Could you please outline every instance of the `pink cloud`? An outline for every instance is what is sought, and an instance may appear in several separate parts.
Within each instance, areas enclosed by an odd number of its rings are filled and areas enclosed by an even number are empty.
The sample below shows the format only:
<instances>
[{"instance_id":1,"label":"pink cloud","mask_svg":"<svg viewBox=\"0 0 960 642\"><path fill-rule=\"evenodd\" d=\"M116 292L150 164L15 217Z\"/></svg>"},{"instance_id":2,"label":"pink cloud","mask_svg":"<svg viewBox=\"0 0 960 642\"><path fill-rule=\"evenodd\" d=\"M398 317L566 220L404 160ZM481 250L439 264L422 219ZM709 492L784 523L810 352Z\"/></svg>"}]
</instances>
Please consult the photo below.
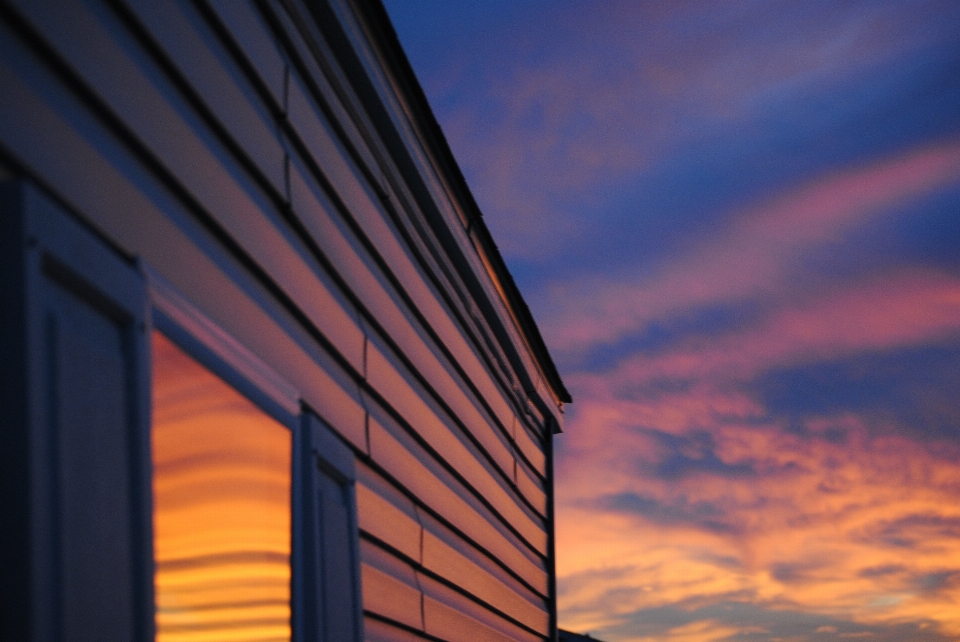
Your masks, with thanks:
<instances>
[{"instance_id":1,"label":"pink cloud","mask_svg":"<svg viewBox=\"0 0 960 642\"><path fill-rule=\"evenodd\" d=\"M945 581L934 593L924 589L924 578L949 577L960 564L960 538L951 532L960 528L960 467L950 458L902 437L873 438L859 416L845 415L821 420L845 425L850 434L846 444L801 438L777 425L714 427L718 455L733 462L748 457L771 460L788 473L760 475L747 481L701 476L664 482L638 474L637 460L656 455L644 441L619 427L601 427L588 448L576 452L575 471L560 470L558 477L558 532L560 584L571 583L561 596L561 609L575 614L566 625L590 631L624 622L634 611L680 604L708 604L731 600L873 625L934 621L946 635L960 635L959 586ZM636 494L649 503L680 510L712 506L718 518L737 527L729 532L707 529L696 523L663 522L642 511L614 510L601 499L623 493ZM590 402L585 414L599 409L628 418L636 408L636 402ZM616 583L607 580L604 573L617 569ZM578 433L592 428L578 425Z\"/></svg>"},{"instance_id":2,"label":"pink cloud","mask_svg":"<svg viewBox=\"0 0 960 642\"><path fill-rule=\"evenodd\" d=\"M609 373L576 373L569 382L579 395L567 428L558 469L558 533L560 582L597 575L597 581L577 580L561 599L561 610L576 613L567 625L589 631L622 623L635 610L730 599L875 625L934 620L949 634L960 635L960 617L939 605L960 600L958 588L950 584L936 593L924 593L917 582L960 564L960 541L938 524L960 524L960 468L956 443L920 444L897 434L877 437L864 418L852 413L808 419L806 437L772 421L758 401L741 391L739 383L770 367L868 349L880 349L955 335L960 329L960 281L929 274L905 274L894 279L835 293L806 305L784 310L764 323L718 342L684 346L657 357L634 357ZM676 454L692 461L715 461L701 472L674 478L650 474L672 455L659 435L677 436ZM601 572L614 567L623 569L614 600ZM604 498L639 497L636 515ZM847 436L842 443L815 437L839 429ZM907 549L890 543L908 535L922 542ZM753 470L754 475L726 477L721 468ZM693 436L705 430L711 435L706 450ZM702 641L721 630L705 625ZM896 574L870 571L898 567ZM660 381L687 383L659 387Z\"/></svg>"},{"instance_id":3,"label":"pink cloud","mask_svg":"<svg viewBox=\"0 0 960 642\"><path fill-rule=\"evenodd\" d=\"M807 419L804 436L770 418L763 405L742 390L742 384L767 369L960 337L960 279L937 273L908 271L871 282L853 284L784 306L756 324L712 341L691 341L654 356L635 355L607 373L576 373L567 380L577 395L558 467L558 534L560 583L575 579L561 598L561 611L573 614L566 625L592 631L625 623L636 610L732 600L871 626L926 622L948 636L960 636L960 585L948 579L960 566L960 447L950 442L916 442L900 434L877 431L866 417L850 412ZM698 620L696 625L664 633L659 639L722 640L729 623ZM711 463L680 477L653 474L673 456ZM615 596L601 572L620 568ZM724 475L724 470L753 470L751 475ZM841 442L827 437L838 429L846 436ZM710 440L697 440L706 430Z\"/></svg>"},{"instance_id":4,"label":"pink cloud","mask_svg":"<svg viewBox=\"0 0 960 642\"><path fill-rule=\"evenodd\" d=\"M702 306L781 294L803 267L802 256L811 249L838 242L858 226L884 215L891 207L916 199L934 189L960 181L960 142L955 141L902 154L866 168L858 168L823 177L790 193L734 217L725 231L694 243L653 276L614 281L602 276L554 284L539 307L552 313L543 323L545 334L558 351L578 351L597 343L610 343L630 333L642 332L650 322Z\"/></svg>"},{"instance_id":5,"label":"pink cloud","mask_svg":"<svg viewBox=\"0 0 960 642\"><path fill-rule=\"evenodd\" d=\"M634 383L668 378L683 379L700 379L717 377L727 380L746 380L770 368L808 363L872 351L936 342L960 335L960 280L935 273L907 272L864 284L859 284L832 292L818 299L802 301L774 312L758 324L719 338L692 340L677 348L655 356L635 355L623 361L615 372L615 376ZM590 376L574 375L574 381L588 383Z\"/></svg>"}]
</instances>

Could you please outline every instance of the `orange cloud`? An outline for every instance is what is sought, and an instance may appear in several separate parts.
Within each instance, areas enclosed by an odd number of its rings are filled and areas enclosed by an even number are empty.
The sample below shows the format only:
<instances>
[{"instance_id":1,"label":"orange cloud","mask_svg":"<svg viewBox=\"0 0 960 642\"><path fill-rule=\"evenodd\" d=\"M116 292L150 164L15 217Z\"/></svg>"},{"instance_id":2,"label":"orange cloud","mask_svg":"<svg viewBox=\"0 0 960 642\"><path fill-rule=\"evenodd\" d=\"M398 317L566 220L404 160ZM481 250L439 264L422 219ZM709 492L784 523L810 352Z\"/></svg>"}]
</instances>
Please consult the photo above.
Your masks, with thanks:
<instances>
[{"instance_id":1,"label":"orange cloud","mask_svg":"<svg viewBox=\"0 0 960 642\"><path fill-rule=\"evenodd\" d=\"M821 299L803 302L774 312L755 325L719 338L692 340L670 351L655 356L635 355L623 361L616 370L617 377L634 385L666 378L681 379L698 379L711 376L743 380L772 367L808 362L863 352L934 342L960 334L960 280L935 273L914 271L863 284L858 284L832 292ZM588 375L579 374L570 379L589 387L594 378Z\"/></svg>"},{"instance_id":2,"label":"orange cloud","mask_svg":"<svg viewBox=\"0 0 960 642\"><path fill-rule=\"evenodd\" d=\"M777 426L728 426L715 431L717 457L730 462L752 459L767 461L749 481L704 475L666 482L643 476L635 464L645 454L640 440L624 443L606 436L611 445L577 455L577 474L560 474L558 518L559 570L561 586L571 580L571 589L561 596L561 610L575 614L569 625L595 631L623 621L636 611L676 604L700 604L730 600L806 611L866 624L887 625L933 619L947 634L960 636L960 502L960 469L955 458L937 456L928 448L901 437L873 438L855 416L823 419L847 424L852 436L843 444L795 436ZM729 532L708 529L694 521L670 523L651 517L654 503L667 507L712 506L716 517L736 527ZM633 512L623 504L616 511L600 500L614 492L645 497ZM616 583L605 580L603 570L619 569ZM709 640L719 629L706 628L699 640ZM598 581L576 581L593 573Z\"/></svg>"},{"instance_id":3,"label":"orange cloud","mask_svg":"<svg viewBox=\"0 0 960 642\"><path fill-rule=\"evenodd\" d=\"M689 339L653 355L634 354L606 372L575 373L568 381L577 394L558 467L558 532L561 608L569 627L600 632L619 630L643 613L688 612L692 621L621 639L716 640L745 633L730 622L691 615L714 612L722 604L743 604L822 617L809 633L822 626L837 628L836 636L880 635L883 630L928 630L946 640L960 635L960 448L951 441L917 440L875 424L878 420L851 411L807 417L801 432L772 416L745 384L771 369L960 338L960 280L939 273L907 271L877 281L851 285L771 311L752 325L713 339ZM604 575L616 572L615 583Z\"/></svg>"}]
</instances>

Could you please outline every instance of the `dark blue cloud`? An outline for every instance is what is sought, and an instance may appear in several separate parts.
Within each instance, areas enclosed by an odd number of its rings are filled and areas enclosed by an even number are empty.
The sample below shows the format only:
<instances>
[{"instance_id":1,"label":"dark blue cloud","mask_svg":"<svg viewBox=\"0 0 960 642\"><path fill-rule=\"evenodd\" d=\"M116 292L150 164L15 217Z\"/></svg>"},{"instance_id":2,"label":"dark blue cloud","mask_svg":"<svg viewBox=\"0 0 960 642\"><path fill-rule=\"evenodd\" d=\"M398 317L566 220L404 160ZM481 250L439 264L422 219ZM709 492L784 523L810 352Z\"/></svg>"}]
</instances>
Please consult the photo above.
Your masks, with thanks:
<instances>
[{"instance_id":1,"label":"dark blue cloud","mask_svg":"<svg viewBox=\"0 0 960 642\"><path fill-rule=\"evenodd\" d=\"M951 569L922 574L915 579L916 585L924 592L940 592L955 588L960 585L960 570L956 569Z\"/></svg>"},{"instance_id":2,"label":"dark blue cloud","mask_svg":"<svg viewBox=\"0 0 960 642\"><path fill-rule=\"evenodd\" d=\"M752 391L772 416L780 418L796 431L805 432L806 419L834 416L848 411L864 417L871 429L878 431L893 429L916 439L960 439L960 339L950 343L867 353L841 359L773 370L762 375L751 386ZM821 435L839 443L844 440L846 428L839 426Z\"/></svg>"},{"instance_id":3,"label":"dark blue cloud","mask_svg":"<svg viewBox=\"0 0 960 642\"><path fill-rule=\"evenodd\" d=\"M734 481L755 479L760 476L791 474L795 471L795 463L772 467L770 463L749 459L728 462L721 459L717 454L717 445L714 435L706 429L695 430L679 435L648 428L635 429L653 441L654 446L637 461L635 472L638 476L666 481L675 481L692 477L715 477Z\"/></svg>"},{"instance_id":4,"label":"dark blue cloud","mask_svg":"<svg viewBox=\"0 0 960 642\"><path fill-rule=\"evenodd\" d=\"M950 189L937 192L903 212L902 216L896 217L883 232L886 247L881 249L898 250L906 263L930 266L951 271L955 273L960 272L960 202L960 185L955 185Z\"/></svg>"},{"instance_id":5,"label":"dark blue cloud","mask_svg":"<svg viewBox=\"0 0 960 642\"><path fill-rule=\"evenodd\" d=\"M864 542L877 542L893 548L914 549L929 545L937 546L943 540L960 540L960 517L954 517L929 513L910 515L875 524L860 535Z\"/></svg>"},{"instance_id":6,"label":"dark blue cloud","mask_svg":"<svg viewBox=\"0 0 960 642\"><path fill-rule=\"evenodd\" d=\"M906 271L911 269L936 270L947 274L960 275L960 204L960 183L932 191L907 203L899 203L855 229L848 232L842 239L807 249L801 259L802 270L794 275L795 286L823 288L835 283L878 278L895 271Z\"/></svg>"},{"instance_id":7,"label":"dark blue cloud","mask_svg":"<svg viewBox=\"0 0 960 642\"><path fill-rule=\"evenodd\" d=\"M593 632L597 638L628 639L642 637L666 639L670 630L696 622L709 621L743 631L718 639L724 642L768 642L772 640L792 640L796 642L834 642L845 637L862 637L873 642L952 642L955 638L940 631L936 621L922 620L885 625L861 623L804 611L791 609L788 605L771 605L753 604L740 601L725 600L717 603L694 607L681 603L661 607L641 609L626 615L621 623Z\"/></svg>"},{"instance_id":8,"label":"dark blue cloud","mask_svg":"<svg viewBox=\"0 0 960 642\"><path fill-rule=\"evenodd\" d=\"M736 526L725 519L725 512L718 506L709 502L689 502L685 496L666 502L648 495L627 492L603 496L596 500L594 507L604 511L611 511L637 515L648 521L662 526L691 527L715 533L726 534L736 533L738 530Z\"/></svg>"},{"instance_id":9,"label":"dark blue cloud","mask_svg":"<svg viewBox=\"0 0 960 642\"><path fill-rule=\"evenodd\" d=\"M564 582L558 585L557 589L559 597L572 593L599 582L609 586L628 581L636 568L632 566L617 566L591 570L564 576Z\"/></svg>"},{"instance_id":10,"label":"dark blue cloud","mask_svg":"<svg viewBox=\"0 0 960 642\"><path fill-rule=\"evenodd\" d=\"M772 565L770 569L770 573L773 578L779 582L785 584L799 584L808 583L818 578L810 572L822 568L823 564L797 563L778 563Z\"/></svg>"},{"instance_id":11,"label":"dark blue cloud","mask_svg":"<svg viewBox=\"0 0 960 642\"><path fill-rule=\"evenodd\" d=\"M683 435L676 435L655 431L649 431L657 440L664 454L653 465L641 464L640 474L649 473L662 480L675 480L696 475L714 476L730 479L744 479L757 477L758 473L756 462L749 460L734 462L724 462L716 453L716 443L712 434L705 430L688 432ZM651 465L651 470L645 470Z\"/></svg>"},{"instance_id":12,"label":"dark blue cloud","mask_svg":"<svg viewBox=\"0 0 960 642\"><path fill-rule=\"evenodd\" d=\"M907 569L904 565L896 564L887 565L868 567L860 570L858 574L861 577L870 579L879 578L884 578L903 574Z\"/></svg>"},{"instance_id":13,"label":"dark blue cloud","mask_svg":"<svg viewBox=\"0 0 960 642\"><path fill-rule=\"evenodd\" d=\"M604 185L602 200L591 192L578 201L577 195L561 194L553 206L592 223L561 255L545 262L511 258L521 284L534 290L546 281L584 272L618 274L629 268L644 270L672 257L689 238L705 237L721 227L731 213L822 175L876 161L901 150L959 136L960 127L960 47L952 50L939 45L832 82L763 103L751 119L729 124L681 146L649 168L634 173L617 184ZM957 199L948 196L941 208L957 207Z\"/></svg>"},{"instance_id":14,"label":"dark blue cloud","mask_svg":"<svg viewBox=\"0 0 960 642\"><path fill-rule=\"evenodd\" d=\"M719 338L725 334L738 331L743 327L761 318L766 309L762 301L750 300L701 306L674 316L653 321L640 332L622 337L609 344L594 344L586 354L581 355L558 352L561 367L570 371L597 372L607 371L617 365L621 360L637 354L655 355L692 340L701 341Z\"/></svg>"}]
</instances>

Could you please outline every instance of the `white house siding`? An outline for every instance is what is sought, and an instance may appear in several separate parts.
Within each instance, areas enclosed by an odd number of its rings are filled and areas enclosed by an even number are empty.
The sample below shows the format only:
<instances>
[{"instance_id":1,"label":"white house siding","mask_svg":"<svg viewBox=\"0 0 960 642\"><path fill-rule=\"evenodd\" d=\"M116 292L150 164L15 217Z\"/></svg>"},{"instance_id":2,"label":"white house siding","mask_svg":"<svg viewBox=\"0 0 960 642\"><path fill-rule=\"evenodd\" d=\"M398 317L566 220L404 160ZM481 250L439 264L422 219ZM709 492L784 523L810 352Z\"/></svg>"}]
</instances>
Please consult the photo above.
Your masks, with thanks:
<instances>
[{"instance_id":1,"label":"white house siding","mask_svg":"<svg viewBox=\"0 0 960 642\"><path fill-rule=\"evenodd\" d=\"M366 638L373 640L531 640L547 638L554 627L550 446L552 433L561 427L564 392L547 360L529 346L538 339L507 292L484 232L439 149L437 126L415 115L425 108L409 74L397 76L395 43L383 43L383 9L339 0L316 4L315 14L297 0L11 0L0 11L0 157L96 230L110 245L160 278L279 374L349 444L357 457L357 496Z\"/></svg>"}]
</instances>

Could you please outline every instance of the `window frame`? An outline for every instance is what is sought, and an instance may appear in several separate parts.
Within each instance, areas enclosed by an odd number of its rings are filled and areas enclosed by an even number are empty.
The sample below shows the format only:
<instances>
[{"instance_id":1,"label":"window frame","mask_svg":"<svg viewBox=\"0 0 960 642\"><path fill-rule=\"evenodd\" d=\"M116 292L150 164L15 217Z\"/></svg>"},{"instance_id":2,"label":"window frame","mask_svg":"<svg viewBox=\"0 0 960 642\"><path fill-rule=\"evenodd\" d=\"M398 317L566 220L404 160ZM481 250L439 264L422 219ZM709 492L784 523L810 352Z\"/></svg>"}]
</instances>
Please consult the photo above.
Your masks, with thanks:
<instances>
[{"instance_id":1,"label":"window frame","mask_svg":"<svg viewBox=\"0 0 960 642\"><path fill-rule=\"evenodd\" d=\"M151 312L151 326L147 331L157 330L218 377L225 381L280 423L290 429L295 437L302 411L300 393L269 366L182 296L154 270L141 263L141 270L146 276Z\"/></svg>"},{"instance_id":2,"label":"window frame","mask_svg":"<svg viewBox=\"0 0 960 642\"><path fill-rule=\"evenodd\" d=\"M301 398L297 389L182 295L147 264L120 249L111 238L28 179L17 176L0 181L0 264L9 272L0 285L0 326L6 331L0 346L2 380L7 383L0 394L9 412L0 420L0 476L4 482L0 502L5 518L0 525L0 566L5 576L0 614L4 631L24 639L78 639L106 627L117 640L155 641L153 522L153 472L151 450L152 362L151 333L156 330L291 432L291 597L291 639L296 642L360 642L363 622L354 451ZM60 480L70 473L57 455L61 416L49 403L51 386L64 386L51 359L50 310L56 291L74 298L117 327L123 375L103 395L122 395L121 427L106 435L122 434L122 448L83 451L88 481L112 473L116 489L124 485L122 507L102 518L93 499L74 506L90 524L108 523L123 534L127 547L122 560L117 548L101 545L65 557L60 550L74 531L64 530ZM323 528L334 516L325 514L318 479L321 472L339 488L338 525L344 548L333 551L348 561L337 577L352 586L333 585L318 553ZM130 599L118 626L97 615L121 612L113 598L97 602L78 631L70 628L68 608L90 603L89 592L79 588L85 573L106 580L111 586L130 585ZM317 607L328 595L349 596L351 626L334 630ZM97 341L99 336L74 328L84 340ZM102 425L81 415L84 430ZM100 565L106 550L108 564Z\"/></svg>"},{"instance_id":3,"label":"window frame","mask_svg":"<svg viewBox=\"0 0 960 642\"><path fill-rule=\"evenodd\" d=\"M186 354L269 416L290 431L291 444L290 461L290 616L291 642L302 639L295 633L298 608L295 589L299 577L309 570L299 563L302 557L297 551L298 514L299 479L297 463L302 429L300 394L276 372L191 303L160 275L146 264L140 263L141 272L146 276L151 322L147 330L147 338L156 330ZM153 355L152 350L148 359L149 369L150 409L152 417L153 393ZM153 430L152 421L148 421L148 432ZM152 466L149 478L153 481Z\"/></svg>"},{"instance_id":4,"label":"window frame","mask_svg":"<svg viewBox=\"0 0 960 642\"><path fill-rule=\"evenodd\" d=\"M291 458L291 642L358 642L363 639L363 616L360 577L359 527L355 492L356 474L354 453L317 414L304 404L299 391L268 365L224 330L184 297L154 270L141 262L139 268L146 278L150 311L147 335L156 330L290 431L292 439ZM324 526L331 518L323 509L319 477L324 473L340 486L346 509L348 550L343 552L349 561L352 586L349 591L351 631L330 630L325 614L332 596L342 596L343 587L334 585L318 550L322 543ZM152 364L148 358L148 371L152 373Z\"/></svg>"},{"instance_id":5,"label":"window frame","mask_svg":"<svg viewBox=\"0 0 960 642\"><path fill-rule=\"evenodd\" d=\"M356 470L354 453L317 415L308 410L303 413L299 453L294 462L299 510L294 506L294 547L306 572L294 574L295 626L294 640L301 642L358 642L363 639L363 614L360 575L360 538L355 486ZM349 550L340 552L346 554L352 582L351 590L345 591L322 548L329 531L324 525L333 521L334 516L326 511L329 498L323 496L332 492L331 482L340 488L336 494L344 501L347 523L343 525ZM337 609L352 621L351 630L331 629L334 619L325 616L330 609Z\"/></svg>"}]
</instances>

